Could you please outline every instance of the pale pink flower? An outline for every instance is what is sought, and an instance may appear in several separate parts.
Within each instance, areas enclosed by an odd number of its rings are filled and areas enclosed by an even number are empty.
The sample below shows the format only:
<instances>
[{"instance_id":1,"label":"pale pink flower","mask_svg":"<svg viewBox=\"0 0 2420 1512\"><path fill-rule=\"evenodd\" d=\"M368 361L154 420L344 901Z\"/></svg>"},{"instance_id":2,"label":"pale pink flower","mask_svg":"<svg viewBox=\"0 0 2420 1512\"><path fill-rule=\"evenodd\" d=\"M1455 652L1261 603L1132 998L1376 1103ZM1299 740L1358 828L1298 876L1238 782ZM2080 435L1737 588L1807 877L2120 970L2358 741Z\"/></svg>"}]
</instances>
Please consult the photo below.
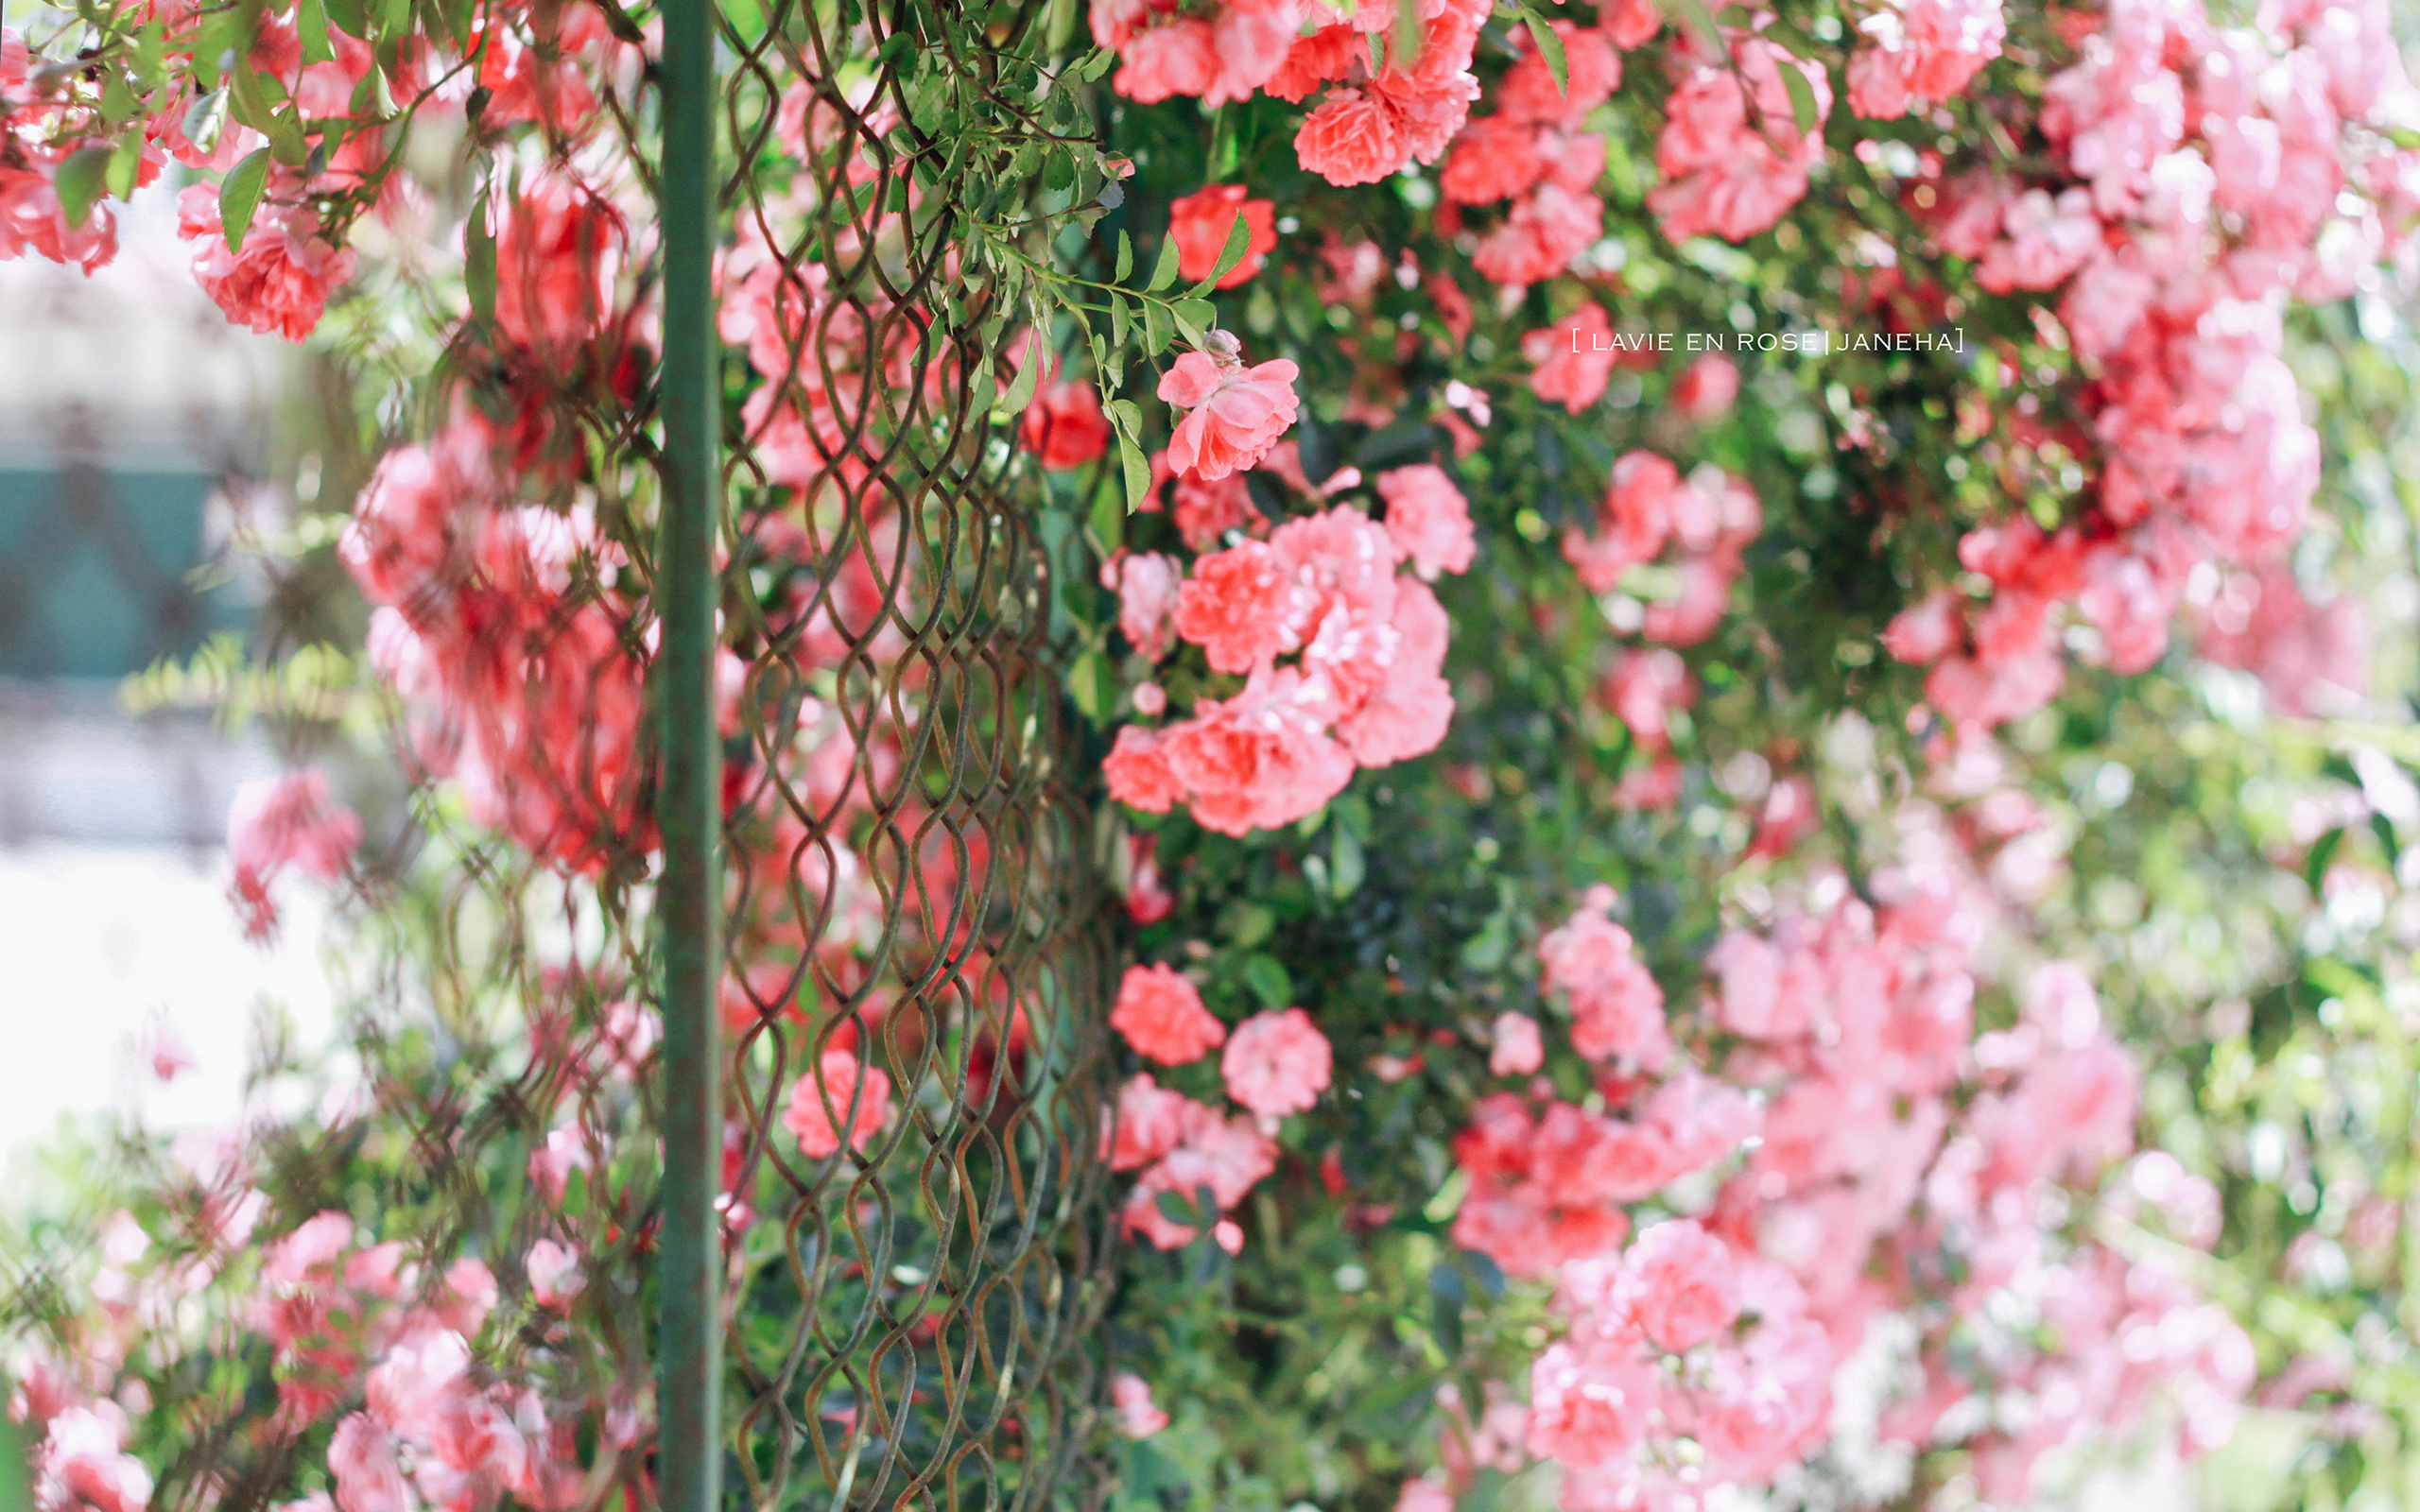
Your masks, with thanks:
<instances>
[{"instance_id":1,"label":"pale pink flower","mask_svg":"<svg viewBox=\"0 0 2420 1512\"><path fill-rule=\"evenodd\" d=\"M1500 1076L1531 1074L1541 1067L1544 1057L1542 1036L1537 1022L1526 1014L1507 1012L1498 1016L1493 1027L1490 1065L1491 1074Z\"/></svg>"},{"instance_id":2,"label":"pale pink flower","mask_svg":"<svg viewBox=\"0 0 2420 1512\"><path fill-rule=\"evenodd\" d=\"M1739 1280L1730 1248L1693 1221L1672 1218L1641 1230L1623 1259L1641 1285L1634 1306L1641 1329L1659 1348L1682 1353L1719 1336L1739 1315Z\"/></svg>"},{"instance_id":3,"label":"pale pink flower","mask_svg":"<svg viewBox=\"0 0 2420 1512\"><path fill-rule=\"evenodd\" d=\"M1289 1008L1282 1013L1263 1012L1236 1027L1221 1056L1221 1073L1230 1098L1265 1118L1274 1118L1309 1109L1331 1082L1332 1053L1327 1040L1301 1008Z\"/></svg>"},{"instance_id":4,"label":"pale pink flower","mask_svg":"<svg viewBox=\"0 0 2420 1512\"><path fill-rule=\"evenodd\" d=\"M822 1054L815 1073L799 1076L790 1088L782 1120L808 1160L821 1160L838 1152L844 1141L852 1150L862 1152L891 1113L891 1082L888 1074L877 1068L861 1066L856 1057L845 1049L833 1049Z\"/></svg>"},{"instance_id":5,"label":"pale pink flower","mask_svg":"<svg viewBox=\"0 0 2420 1512\"><path fill-rule=\"evenodd\" d=\"M1170 1420L1167 1413L1155 1405L1149 1384L1132 1373L1120 1373L1114 1380L1112 1385L1113 1407L1117 1417L1119 1431L1131 1438L1147 1438L1166 1428Z\"/></svg>"},{"instance_id":6,"label":"pale pink flower","mask_svg":"<svg viewBox=\"0 0 2420 1512\"><path fill-rule=\"evenodd\" d=\"M525 1260L525 1267L530 1282L532 1297L541 1307L558 1311L567 1308L583 1285L584 1280L577 1253L551 1239L540 1239L531 1248Z\"/></svg>"},{"instance_id":7,"label":"pale pink flower","mask_svg":"<svg viewBox=\"0 0 2420 1512\"><path fill-rule=\"evenodd\" d=\"M1465 572L1475 558L1476 544L1466 499L1441 469L1430 463L1378 473L1375 486L1386 506L1385 528L1401 558L1410 562L1423 580L1433 581L1443 573Z\"/></svg>"},{"instance_id":8,"label":"pale pink flower","mask_svg":"<svg viewBox=\"0 0 2420 1512\"><path fill-rule=\"evenodd\" d=\"M1103 583L1117 593L1120 602L1119 627L1138 653L1148 661L1158 662L1169 648L1174 629L1169 620L1180 601L1181 569L1175 559L1162 553L1126 553L1102 568ZM1138 709L1142 698L1138 689Z\"/></svg>"}]
</instances>

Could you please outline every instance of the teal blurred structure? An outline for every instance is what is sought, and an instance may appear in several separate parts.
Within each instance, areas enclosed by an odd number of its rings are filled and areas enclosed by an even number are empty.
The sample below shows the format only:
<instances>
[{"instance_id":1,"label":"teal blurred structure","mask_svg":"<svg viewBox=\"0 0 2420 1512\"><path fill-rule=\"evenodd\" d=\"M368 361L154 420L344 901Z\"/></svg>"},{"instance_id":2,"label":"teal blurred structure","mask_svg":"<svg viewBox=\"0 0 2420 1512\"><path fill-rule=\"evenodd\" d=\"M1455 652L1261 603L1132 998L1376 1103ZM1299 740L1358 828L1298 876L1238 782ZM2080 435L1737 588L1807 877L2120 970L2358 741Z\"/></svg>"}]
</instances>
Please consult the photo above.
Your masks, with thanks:
<instances>
[{"instance_id":1,"label":"teal blurred structure","mask_svg":"<svg viewBox=\"0 0 2420 1512\"><path fill-rule=\"evenodd\" d=\"M248 616L233 581L209 566L204 523L218 479L196 470L117 469L88 462L70 462L51 469L0 468L0 677L27 679L122 678L164 658L190 655L215 631L241 627Z\"/></svg>"}]
</instances>

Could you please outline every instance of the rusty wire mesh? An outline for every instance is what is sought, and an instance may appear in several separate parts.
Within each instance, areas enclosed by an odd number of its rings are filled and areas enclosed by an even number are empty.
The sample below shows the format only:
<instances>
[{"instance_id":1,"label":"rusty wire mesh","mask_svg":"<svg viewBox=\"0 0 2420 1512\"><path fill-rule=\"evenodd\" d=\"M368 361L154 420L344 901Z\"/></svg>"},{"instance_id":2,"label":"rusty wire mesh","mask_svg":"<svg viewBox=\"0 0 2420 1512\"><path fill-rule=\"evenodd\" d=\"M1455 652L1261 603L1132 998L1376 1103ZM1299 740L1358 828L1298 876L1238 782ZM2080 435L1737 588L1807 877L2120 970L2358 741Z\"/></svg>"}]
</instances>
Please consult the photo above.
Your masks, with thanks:
<instances>
[{"instance_id":1,"label":"rusty wire mesh","mask_svg":"<svg viewBox=\"0 0 2420 1512\"><path fill-rule=\"evenodd\" d=\"M1101 1365L1091 1332L1107 1284L1105 1170L1099 1162L1108 968L1053 670L1049 610L1055 584L991 411L1008 304L966 253L972 221L1013 204L1018 154L1042 132L1030 58L1043 8L851 9L786 2L767 10L761 32L726 23L736 246L724 270L726 308L744 285L755 321L732 453L731 642L747 659L738 733L729 749L730 969L737 1187L769 1205L733 1268L731 1366L736 1469L750 1505L1039 1506L1067 1484L1091 1432ZM881 1068L900 1091L898 1115L857 1150L804 1152L783 1125L804 1073L839 1049ZM808 1079L809 1112L837 1129L856 1125L872 1076Z\"/></svg>"},{"instance_id":2,"label":"rusty wire mesh","mask_svg":"<svg viewBox=\"0 0 2420 1512\"><path fill-rule=\"evenodd\" d=\"M725 1503L752 1507L1014 1507L1095 1503L1112 1224L1103 1151L1111 968L1073 719L1057 679L1052 555L997 399L1017 318L1010 262L967 254L970 227L1013 218L1046 135L1043 8L786 1L724 23L725 444L722 717L725 807ZM439 521L392 519L366 496L348 535L348 563L380 607L369 637L412 788L406 821L364 852L356 936L332 965L353 1020L357 1078L302 1123L258 1127L245 1155L165 1177L167 1209L203 1256L246 1192L268 1192L265 1236L335 1211L412 1260L396 1286L442 1314L455 1259L480 1259L498 1295L471 1334L482 1378L544 1385L522 1424L554 1468L508 1499L564 1512L623 1496L652 1504L652 1261L661 1238L651 657L658 404L646 313L654 299L650 228L624 207L651 194L654 82L636 62L596 77L602 132L571 131L541 101L533 131L443 189L495 246L491 306L455 329L406 437ZM265 1507L323 1482L327 1431L389 1338L340 1310L307 1347L268 1346L237 1316L194 1359L173 1459L158 1467L160 1512ZM604 246L606 279L566 288L548 267Z\"/></svg>"}]
</instances>

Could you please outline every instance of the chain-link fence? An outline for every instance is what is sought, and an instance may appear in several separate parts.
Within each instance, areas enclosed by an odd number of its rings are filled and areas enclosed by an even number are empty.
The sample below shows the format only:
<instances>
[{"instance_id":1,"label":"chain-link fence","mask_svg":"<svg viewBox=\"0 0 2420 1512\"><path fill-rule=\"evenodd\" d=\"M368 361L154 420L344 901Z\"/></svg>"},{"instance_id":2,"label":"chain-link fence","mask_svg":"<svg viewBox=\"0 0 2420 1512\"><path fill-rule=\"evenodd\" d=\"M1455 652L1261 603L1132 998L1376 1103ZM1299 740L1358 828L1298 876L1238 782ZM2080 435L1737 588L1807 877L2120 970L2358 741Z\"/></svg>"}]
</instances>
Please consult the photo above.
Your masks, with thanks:
<instances>
[{"instance_id":1,"label":"chain-link fence","mask_svg":"<svg viewBox=\"0 0 2420 1512\"><path fill-rule=\"evenodd\" d=\"M469 149L439 194L465 217L462 318L354 511L339 553L372 608L367 654L413 784L407 823L372 838L351 875L366 902L344 963L361 1074L302 1123L254 1129L242 1155L186 1164L168 1210L193 1255L227 1255L230 1206L265 1192L251 1260L266 1304L202 1351L153 1507L262 1507L324 1483L354 1512L368 1435L426 1499L540 1505L1025 1507L1098 1500L1097 1407L1106 1396L1108 954L1073 717L1056 677L1054 559L1008 429L1021 237L1042 255L1059 222L1028 212L1045 143L1082 124L1040 65L1050 7L689 2L652 17L607 5L414 19L464 50ZM450 1418L412 1418L437 1337L460 1339L476 1363L446 1377ZM464 1462L468 1421L522 1447ZM371 206L369 188L323 202L328 222Z\"/></svg>"}]
</instances>

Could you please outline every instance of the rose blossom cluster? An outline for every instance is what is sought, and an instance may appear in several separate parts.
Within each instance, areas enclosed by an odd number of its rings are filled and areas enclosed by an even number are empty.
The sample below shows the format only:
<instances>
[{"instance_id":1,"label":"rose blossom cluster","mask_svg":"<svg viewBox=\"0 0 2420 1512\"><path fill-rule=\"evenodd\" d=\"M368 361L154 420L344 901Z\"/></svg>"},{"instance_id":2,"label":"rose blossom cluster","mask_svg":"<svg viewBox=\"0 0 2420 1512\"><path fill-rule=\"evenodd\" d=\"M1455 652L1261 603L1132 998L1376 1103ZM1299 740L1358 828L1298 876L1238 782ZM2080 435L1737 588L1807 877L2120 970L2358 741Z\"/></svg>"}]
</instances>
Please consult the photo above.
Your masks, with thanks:
<instances>
[{"instance_id":1,"label":"rose blossom cluster","mask_svg":"<svg viewBox=\"0 0 2420 1512\"><path fill-rule=\"evenodd\" d=\"M2093 633L2088 654L2122 674L2145 670L2166 651L2170 622L2199 563L2261 567L2300 536L2318 483L2320 446L2282 353L2285 301L2344 298L2365 269L2405 246L2420 198L2420 151L2392 147L2378 129L2411 115L2420 100L2404 76L2381 5L2307 3L2272 8L2259 29L2221 27L2194 1L2119 0L2079 39L2080 61L2048 80L2040 123L2057 170L2024 180L1979 172L1940 187L1917 186L1942 249L1973 263L1975 280L1990 292L2057 294L2057 322L2083 372L2079 426L2041 436L2095 463L2090 513L2050 533L2021 519L1974 532L1960 548L1961 564L1991 584L1980 604L1945 590L1901 615L1886 643L1900 659L1931 666L1927 696L1963 732L1982 730L2039 708L2062 682L2061 610Z\"/></svg>"},{"instance_id":2,"label":"rose blossom cluster","mask_svg":"<svg viewBox=\"0 0 2420 1512\"><path fill-rule=\"evenodd\" d=\"M1592 192L1604 172L1607 149L1602 137L1579 129L1586 114L1611 97L1621 77L1620 57L1604 35L1558 21L1553 26L1564 48L1567 89L1558 90L1543 55L1531 46L1504 77L1497 89L1495 113L1473 121L1461 133L1440 176L1439 190L1449 206L1478 207L1511 199L1511 208L1499 226L1480 237L1472 258L1478 273L1500 285L1522 286L1558 275L1602 236L1603 201Z\"/></svg>"},{"instance_id":3,"label":"rose blossom cluster","mask_svg":"<svg viewBox=\"0 0 2420 1512\"><path fill-rule=\"evenodd\" d=\"M622 561L618 547L599 536L590 511L513 503L511 472L486 423L471 419L382 458L339 543L339 555L374 610L369 634L370 663L406 704L411 756L424 772L459 783L475 822L510 834L541 859L567 869L600 869L617 850L652 843L639 816L640 724L646 663L604 590Z\"/></svg>"},{"instance_id":4,"label":"rose blossom cluster","mask_svg":"<svg viewBox=\"0 0 2420 1512\"><path fill-rule=\"evenodd\" d=\"M2008 29L2000 0L1895 0L1876 7L1857 24L1863 38L1847 69L1849 105L1856 115L1869 119L1894 119L1953 99L1965 90L1986 63L1999 56Z\"/></svg>"},{"instance_id":5,"label":"rose blossom cluster","mask_svg":"<svg viewBox=\"0 0 2420 1512\"><path fill-rule=\"evenodd\" d=\"M1416 0L1416 42L1407 52L1393 0L1340 9L1309 0L1222 0L1206 7L1179 7L1174 0L1093 0L1090 24L1097 43L1116 51L1122 63L1112 83L1120 95L1146 105L1177 96L1198 96L1205 109L1262 94L1298 104L1319 95L1295 135L1295 149L1302 167L1339 186L1375 182L1414 162L1435 163L1464 122L1480 88L1470 68L1479 31L1492 8L1483 0Z\"/></svg>"},{"instance_id":6,"label":"rose blossom cluster","mask_svg":"<svg viewBox=\"0 0 2420 1512\"><path fill-rule=\"evenodd\" d=\"M2066 963L2040 965L2023 979L2015 1025L1975 1037L1978 953L1999 913L1974 872L1969 848L2013 833L1988 793L1977 825L1950 824L1924 804L1900 816L1901 852L1854 898L1837 875L1811 879L1808 912L1782 909L1764 928L1728 931L1706 956L1706 997L1685 1047L1673 1044L1659 990L1599 890L1541 943L1541 988L1568 1002L1572 1050L1597 1065L1602 1112L1501 1091L1478 1102L1455 1151L1470 1180L1453 1236L1517 1275L1551 1280L1567 1332L1534 1362L1527 1398L1493 1407L1497 1469L1543 1456L1562 1463L1566 1508L1693 1506L1715 1485L1761 1485L1824 1438L1829 1383L1882 1314L1922 1318L1921 1383L1885 1413L1885 1440L1923 1447L1946 1433L1968 1449L1996 1501L2022 1501L2039 1457L2083 1435L2124 1428L2159 1400L2182 1414L2188 1452L2222 1442L2253 1372L2248 1341L2224 1314L2157 1263L2133 1263L2066 1229L2067 1214L2133 1152L2136 1071L2101 1022L2090 979ZM2199 1244L2215 1237L2181 1175L2144 1157L2120 1178ZM1678 1194L1673 1182L1717 1169L1745 1143L1746 1153L1716 1187ZM1632 1231L1631 1208L1652 1201L1684 1213ZM1521 1048L1496 1073L1532 1073L1541 1057ZM1468 1454L1447 1452L1448 1483L1468 1480ZM1414 1481L1404 1503L1415 1507L1445 1487ZM2022 1320L2056 1318L2053 1348ZM1941 1256L1954 1257L1956 1279L1943 1292Z\"/></svg>"},{"instance_id":7,"label":"rose blossom cluster","mask_svg":"<svg viewBox=\"0 0 2420 1512\"><path fill-rule=\"evenodd\" d=\"M244 783L231 800L227 845L234 872L229 890L250 940L264 941L275 934L278 910L270 887L289 867L329 885L341 880L364 834L358 816L332 797L325 772L312 768Z\"/></svg>"},{"instance_id":8,"label":"rose blossom cluster","mask_svg":"<svg viewBox=\"0 0 2420 1512\"><path fill-rule=\"evenodd\" d=\"M1302 1008L1261 1013L1230 1029L1205 1006L1192 981L1163 964L1126 969L1109 1023L1139 1055L1167 1069L1189 1065L1224 1044L1219 1066L1225 1095L1242 1110L1230 1114L1160 1085L1149 1072L1135 1074L1123 1086L1103 1132L1103 1151L1116 1172L1140 1172L1122 1210L1121 1225L1165 1250L1195 1240L1199 1229L1171 1216L1161 1204L1165 1196L1192 1211L1205 1190L1218 1212L1226 1213L1276 1167L1277 1147L1271 1136L1283 1117L1309 1109L1331 1082L1334 1059L1327 1040ZM1241 1227L1223 1216L1213 1225L1213 1239L1232 1254L1241 1250Z\"/></svg>"},{"instance_id":9,"label":"rose blossom cluster","mask_svg":"<svg viewBox=\"0 0 2420 1512\"><path fill-rule=\"evenodd\" d=\"M1111 797L1149 813L1164 813L1182 800L1203 827L1231 835L1276 828L1317 811L1344 787L1357 767L1384 765L1425 753L1441 742L1454 705L1442 673L1449 625L1428 581L1468 568L1475 548L1466 502L1441 468L1425 464L1383 472L1374 484L1387 514L1381 524L1352 505L1339 505L1196 558L1185 576L1165 556L1129 556L1115 565L1122 631L1146 661L1157 662L1178 642L1200 647L1212 672L1244 677L1242 689L1226 698L1199 697L1190 715L1154 730L1131 723L1121 729L1105 767Z\"/></svg>"},{"instance_id":10,"label":"rose blossom cluster","mask_svg":"<svg viewBox=\"0 0 2420 1512\"><path fill-rule=\"evenodd\" d=\"M1711 634L1727 612L1731 585L1744 567L1743 553L1762 526L1761 506L1747 485L1707 465L1684 479L1671 462L1651 453L1633 450L1615 461L1610 486L1599 508L1594 536L1577 527L1565 531L1562 551L1590 593L1606 595L1625 588L1625 576L1640 566L1664 563L1672 569L1673 589L1645 603L1636 627L1646 638L1675 646L1694 645Z\"/></svg>"},{"instance_id":11,"label":"rose blossom cluster","mask_svg":"<svg viewBox=\"0 0 2420 1512\"><path fill-rule=\"evenodd\" d=\"M1820 63L1792 57L1776 43L1749 31L1727 34L1722 56L1703 57L1694 37L1668 54L1676 81L1655 152L1665 182L1648 198L1668 237L1676 242L1705 234L1736 242L1770 229L1806 193L1809 170L1824 159L1822 126L1833 105L1829 74ZM1785 71L1796 73L1812 108L1812 120L1804 130Z\"/></svg>"},{"instance_id":12,"label":"rose blossom cluster","mask_svg":"<svg viewBox=\"0 0 2420 1512\"><path fill-rule=\"evenodd\" d=\"M233 1272L264 1202L256 1192L238 1203L212 1199L211 1246L197 1254L160 1250L131 1214L120 1212L104 1226L90 1313L72 1320L72 1352L40 1345L15 1360L9 1416L33 1435L36 1503L42 1512L146 1512L154 1486L148 1470L128 1452L128 1403L148 1402L142 1371L171 1366L181 1352L211 1348L191 1327L212 1287L240 1276L251 1287L230 1326L269 1345L278 1386L273 1435L285 1440L333 1423L326 1462L333 1489L287 1505L287 1512L481 1512L506 1502L556 1512L586 1503L590 1489L579 1418L549 1399L534 1377L514 1378L475 1365L471 1346L502 1297L496 1278L476 1259L458 1260L438 1276L425 1275L400 1242L371 1243L343 1212L323 1211L259 1248L257 1271ZM531 1303L558 1314L581 1286L576 1255L553 1239L539 1239L522 1258ZM608 1458L636 1441L641 1418L631 1401L607 1404L587 1441Z\"/></svg>"}]
</instances>

